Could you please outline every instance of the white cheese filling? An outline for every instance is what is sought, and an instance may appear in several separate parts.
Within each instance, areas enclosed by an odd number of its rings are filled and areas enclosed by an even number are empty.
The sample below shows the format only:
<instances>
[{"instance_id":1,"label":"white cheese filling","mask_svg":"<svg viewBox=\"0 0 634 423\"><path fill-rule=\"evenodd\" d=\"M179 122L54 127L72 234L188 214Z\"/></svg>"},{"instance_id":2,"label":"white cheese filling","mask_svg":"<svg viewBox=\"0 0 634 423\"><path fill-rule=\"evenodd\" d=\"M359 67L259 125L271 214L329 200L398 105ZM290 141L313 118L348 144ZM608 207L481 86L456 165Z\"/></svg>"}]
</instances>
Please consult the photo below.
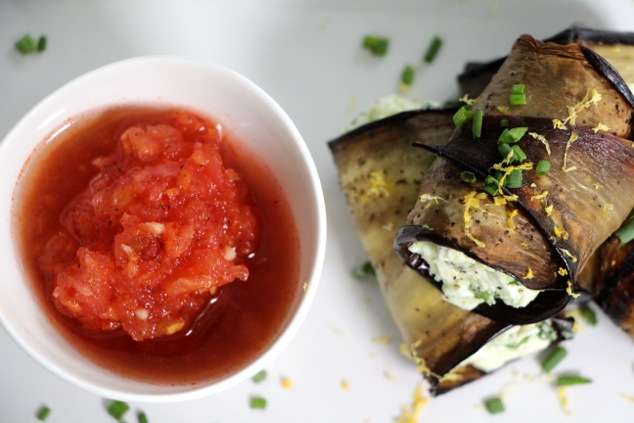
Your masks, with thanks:
<instances>
[{"instance_id":1,"label":"white cheese filling","mask_svg":"<svg viewBox=\"0 0 634 423\"><path fill-rule=\"evenodd\" d=\"M505 364L511 361L545 349L550 346L557 336L550 320L534 324L513 326L487 343L483 347L470 357L463 361L460 365L471 365L482 371L489 373L501 367Z\"/></svg>"},{"instance_id":2,"label":"white cheese filling","mask_svg":"<svg viewBox=\"0 0 634 423\"><path fill-rule=\"evenodd\" d=\"M483 303L491 305L498 299L507 305L516 308L524 307L534 300L540 291L527 289L513 277L503 272L491 268L454 249L445 247L426 241L419 241L412 244L409 248L410 252L417 254L429 265L429 273L438 282L442 282L442 291L445 300L465 310L471 310Z\"/></svg>"}]
</instances>

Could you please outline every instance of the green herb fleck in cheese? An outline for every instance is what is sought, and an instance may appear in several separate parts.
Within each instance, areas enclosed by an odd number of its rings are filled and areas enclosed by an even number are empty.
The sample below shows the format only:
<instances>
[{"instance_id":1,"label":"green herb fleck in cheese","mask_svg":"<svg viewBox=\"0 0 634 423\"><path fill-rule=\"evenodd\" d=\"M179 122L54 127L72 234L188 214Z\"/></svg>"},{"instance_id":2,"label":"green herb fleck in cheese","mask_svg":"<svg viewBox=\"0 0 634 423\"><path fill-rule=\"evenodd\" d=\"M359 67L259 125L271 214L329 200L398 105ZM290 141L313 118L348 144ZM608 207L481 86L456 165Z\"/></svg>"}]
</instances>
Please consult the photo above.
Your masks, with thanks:
<instances>
[{"instance_id":1,"label":"green herb fleck in cheese","mask_svg":"<svg viewBox=\"0 0 634 423\"><path fill-rule=\"evenodd\" d=\"M527 289L513 277L507 274L489 267L469 257L462 252L425 241L420 241L412 244L409 249L428 263L430 273L436 281L442 282L442 289L445 300L465 310L471 310L481 304L485 303L491 305L498 299L510 306L518 308L526 306L538 295L540 291Z\"/></svg>"}]
</instances>

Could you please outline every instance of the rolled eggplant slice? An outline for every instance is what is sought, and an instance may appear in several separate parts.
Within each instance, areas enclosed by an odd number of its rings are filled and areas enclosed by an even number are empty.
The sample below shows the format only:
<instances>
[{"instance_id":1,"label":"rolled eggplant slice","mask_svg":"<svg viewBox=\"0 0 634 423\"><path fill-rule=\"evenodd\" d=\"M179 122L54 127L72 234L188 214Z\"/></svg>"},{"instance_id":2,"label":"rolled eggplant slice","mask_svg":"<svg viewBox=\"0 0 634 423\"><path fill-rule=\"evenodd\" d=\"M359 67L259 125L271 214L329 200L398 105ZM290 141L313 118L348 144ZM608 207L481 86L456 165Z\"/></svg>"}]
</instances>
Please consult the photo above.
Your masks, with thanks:
<instances>
[{"instance_id":1,"label":"rolled eggplant slice","mask_svg":"<svg viewBox=\"0 0 634 423\"><path fill-rule=\"evenodd\" d=\"M420 183L435 156L427 151L411 146L413 142L439 143L447 140L453 130L452 116L455 110L426 110L403 113L366 125L329 142L339 176L341 188L344 193L362 244L375 269L382 295L401 334L408 351L430 383L432 394L442 393L477 378L483 374L469 366L455 367L477 351L493 337L508 328L507 324L494 321L478 314L467 312L444 301L440 292L431 285L421 279L420 275L405 265L392 250L392 244L397 230L405 220L409 211L417 196ZM451 372L451 378L444 378Z\"/></svg>"},{"instance_id":2,"label":"rolled eggplant slice","mask_svg":"<svg viewBox=\"0 0 634 423\"><path fill-rule=\"evenodd\" d=\"M634 32L618 32L573 26L543 41L563 45L578 43L602 57L607 62L622 76L623 80L631 84L634 83ZM458 76L458 81L462 95L466 94L472 97L478 97L498 71L506 59L506 56L486 63L477 63L471 62L466 64L463 73Z\"/></svg>"},{"instance_id":3,"label":"rolled eggplant slice","mask_svg":"<svg viewBox=\"0 0 634 423\"><path fill-rule=\"evenodd\" d=\"M477 306L474 310L489 317L513 324L534 322L555 314L565 306L578 275L589 258L605 239L618 228L634 205L634 188L624 182L634 176L634 152L629 141L622 138L631 136L632 104L619 75L608 66L596 66L602 59L594 56L589 60L582 47L576 44L564 46L538 41L529 36L521 36L508 58L472 107L485 113L479 139L474 139L471 128L458 128L447 145L419 145L438 154L455 165L453 170L439 163L434 166L425 182L434 181L421 189L419 200L395 240L395 249L407 264L428 276L433 269L420 252L426 242L457 250L496 271L496 276L511 275L510 283L520 282L523 287L540 292L529 304L509 303L503 298ZM501 155L499 142L507 128L522 128L523 137L514 147L521 147L523 158ZM462 170L472 171L481 181L497 170L494 198L490 200L479 185L471 185L459 180ZM526 88L526 105L510 106L509 97L515 84L524 84ZM511 189L504 187L503 181L513 172L520 172L522 183ZM552 165L547 175L536 175L535 166L543 159ZM452 282L441 276L437 284L441 287ZM438 280L440 271L451 276L445 268L432 275ZM533 226L534 230L528 231L523 225ZM457 269L462 264L448 263Z\"/></svg>"},{"instance_id":4,"label":"rolled eggplant slice","mask_svg":"<svg viewBox=\"0 0 634 423\"><path fill-rule=\"evenodd\" d=\"M617 236L612 236L604 243L596 254L596 265L591 275L580 282L581 287L589 293L597 304L614 323L634 339L634 242L622 243Z\"/></svg>"}]
</instances>

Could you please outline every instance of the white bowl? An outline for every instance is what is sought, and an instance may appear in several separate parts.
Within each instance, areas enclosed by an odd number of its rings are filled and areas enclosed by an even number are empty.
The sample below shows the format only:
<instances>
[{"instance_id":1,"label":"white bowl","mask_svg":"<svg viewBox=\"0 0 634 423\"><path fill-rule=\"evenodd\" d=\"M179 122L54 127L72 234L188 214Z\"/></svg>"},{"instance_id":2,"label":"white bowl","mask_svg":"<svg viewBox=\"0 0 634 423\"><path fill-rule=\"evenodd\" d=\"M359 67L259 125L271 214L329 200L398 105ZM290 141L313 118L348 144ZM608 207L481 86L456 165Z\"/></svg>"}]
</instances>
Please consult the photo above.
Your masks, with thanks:
<instances>
[{"instance_id":1,"label":"white bowl","mask_svg":"<svg viewBox=\"0 0 634 423\"><path fill-rule=\"evenodd\" d=\"M19 121L0 144L0 200L4 205L0 211L0 253L3 276L0 281L0 322L16 342L40 364L71 383L104 397L143 402L159 402L186 400L220 392L250 377L265 366L287 346L305 318L315 295L324 258L326 226L324 199L315 166L303 139L290 119L275 101L249 80L225 67L166 57L146 57L117 62L88 73L63 86L38 104ZM191 386L162 386L133 380L103 369L84 357L57 332L41 307L24 275L12 232L12 211L10 206L21 170L35 147L42 141L64 125L65 121L86 111L126 103L135 104L141 103L185 107L221 123L270 167L285 191L296 219L301 245L301 281L307 282L307 287L292 318L272 346L245 367L220 381L204 382Z\"/></svg>"}]
</instances>

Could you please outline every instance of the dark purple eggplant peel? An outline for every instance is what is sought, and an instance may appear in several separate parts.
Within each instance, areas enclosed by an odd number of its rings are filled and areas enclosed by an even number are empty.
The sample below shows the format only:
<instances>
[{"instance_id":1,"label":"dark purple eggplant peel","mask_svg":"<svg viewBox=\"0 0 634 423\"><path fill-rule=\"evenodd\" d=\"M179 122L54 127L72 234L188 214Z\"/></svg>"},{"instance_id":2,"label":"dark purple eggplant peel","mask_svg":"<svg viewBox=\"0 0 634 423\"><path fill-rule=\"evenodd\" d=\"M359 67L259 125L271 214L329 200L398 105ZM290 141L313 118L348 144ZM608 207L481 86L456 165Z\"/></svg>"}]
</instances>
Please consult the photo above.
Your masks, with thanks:
<instances>
[{"instance_id":1,"label":"dark purple eggplant peel","mask_svg":"<svg viewBox=\"0 0 634 423\"><path fill-rule=\"evenodd\" d=\"M566 44L578 43L602 57L616 69L626 82L634 82L634 32L611 31L574 26L564 30L557 34L544 40L546 42L565 45ZM477 97L487 86L494 74L498 72L506 57L502 57L488 62L470 62L465 65L465 69L458 77L458 81L462 95L468 94L472 97Z\"/></svg>"},{"instance_id":2,"label":"dark purple eggplant peel","mask_svg":"<svg viewBox=\"0 0 634 423\"><path fill-rule=\"evenodd\" d=\"M533 323L554 315L566 305L577 286L577 277L593 253L622 224L634 205L634 175L634 150L631 145L633 102L632 95L619 73L596 53L579 44L562 45L542 42L526 35L518 39L509 55L486 88L471 106L471 111L482 110L484 115L481 137L475 140L470 127L457 128L447 144L415 144L442 157L431 168L421 187L419 199L408 217L408 223L399 230L393 246L403 261L425 276L429 276L427 263L408 249L413 242L425 240L456 249L494 269L510 274L527 288L543 291L527 307L513 308L498 301L492 305L483 304L473 310L493 319L512 324ZM526 133L518 144L526 154L521 187L511 190L500 185L497 199L481 192L481 182L471 185L461 180L460 175L463 170L474 172L480 182L496 168L506 175L518 166L504 161L498 150L498 140L503 130L502 120L511 128L527 127ZM514 84L524 84L526 88L526 105L516 106L509 105L509 95ZM536 175L534 167L542 159L552 163L547 176Z\"/></svg>"}]
</instances>

